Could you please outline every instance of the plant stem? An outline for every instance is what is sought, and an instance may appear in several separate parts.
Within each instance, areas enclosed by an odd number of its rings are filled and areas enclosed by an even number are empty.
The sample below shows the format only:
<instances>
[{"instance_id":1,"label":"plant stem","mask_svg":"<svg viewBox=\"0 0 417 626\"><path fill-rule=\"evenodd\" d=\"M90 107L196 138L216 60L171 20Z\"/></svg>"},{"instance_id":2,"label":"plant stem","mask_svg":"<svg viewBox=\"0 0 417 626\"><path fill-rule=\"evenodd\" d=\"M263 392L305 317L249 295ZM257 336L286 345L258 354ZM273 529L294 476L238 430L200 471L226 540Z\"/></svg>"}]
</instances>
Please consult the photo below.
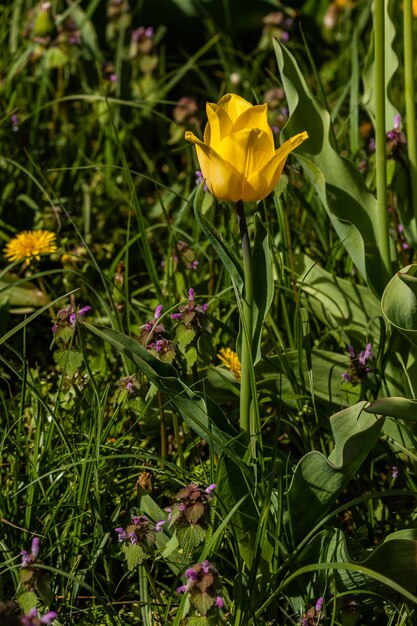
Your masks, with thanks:
<instances>
[{"instance_id":1,"label":"plant stem","mask_svg":"<svg viewBox=\"0 0 417 626\"><path fill-rule=\"evenodd\" d=\"M414 223L413 236L417 237L417 144L415 103L414 64L413 25L412 0L404 0L403 15L404 47L404 74L405 106L408 156L409 167L411 186L411 196L415 225Z\"/></svg>"},{"instance_id":2,"label":"plant stem","mask_svg":"<svg viewBox=\"0 0 417 626\"><path fill-rule=\"evenodd\" d=\"M386 134L385 111L385 0L374 0L374 30L375 52L375 130L376 152L376 185L378 209L378 217L376 227L376 233L382 260L389 276L391 276L391 268L388 223L387 183L386 176Z\"/></svg>"},{"instance_id":3,"label":"plant stem","mask_svg":"<svg viewBox=\"0 0 417 626\"><path fill-rule=\"evenodd\" d=\"M240 425L243 431L249 432L250 421L251 391L252 355L252 337L253 315L253 285L252 262L249 235L247 225L243 201L239 201L236 205L239 226L241 238L244 278L244 289L242 301L241 325L242 329L241 364L240 409Z\"/></svg>"}]
</instances>

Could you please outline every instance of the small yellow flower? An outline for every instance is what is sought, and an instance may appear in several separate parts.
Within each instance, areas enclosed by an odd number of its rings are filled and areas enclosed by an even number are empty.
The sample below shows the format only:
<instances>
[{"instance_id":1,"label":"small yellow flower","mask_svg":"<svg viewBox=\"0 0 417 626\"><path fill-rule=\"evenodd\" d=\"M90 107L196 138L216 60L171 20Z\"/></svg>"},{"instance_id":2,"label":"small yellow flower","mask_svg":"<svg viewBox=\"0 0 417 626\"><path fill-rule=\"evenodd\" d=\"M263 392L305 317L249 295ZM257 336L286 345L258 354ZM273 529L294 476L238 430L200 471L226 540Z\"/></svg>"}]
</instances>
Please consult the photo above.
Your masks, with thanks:
<instances>
[{"instance_id":1,"label":"small yellow flower","mask_svg":"<svg viewBox=\"0 0 417 626\"><path fill-rule=\"evenodd\" d=\"M32 259L40 260L40 255L53 253L57 250L56 239L56 234L45 230L36 230L32 231L23 231L10 240L6 245L4 249L4 255L10 262L19 261L24 261L28 265Z\"/></svg>"},{"instance_id":2,"label":"small yellow flower","mask_svg":"<svg viewBox=\"0 0 417 626\"><path fill-rule=\"evenodd\" d=\"M227 369L229 369L235 377L238 382L241 378L241 365L237 354L229 348L221 348L217 356Z\"/></svg>"},{"instance_id":3,"label":"small yellow flower","mask_svg":"<svg viewBox=\"0 0 417 626\"><path fill-rule=\"evenodd\" d=\"M414 16L417 17L417 0L413 0L412 5L412 11Z\"/></svg>"},{"instance_id":4,"label":"small yellow flower","mask_svg":"<svg viewBox=\"0 0 417 626\"><path fill-rule=\"evenodd\" d=\"M207 103L206 109L208 120L204 132L204 141L199 140L190 130L185 133L185 139L195 144L200 168L208 188L217 199L223 200L252 202L262 200L274 189L282 172L288 155L309 136L305 131L294 136L288 140L279 148L275 150L273 134L268 121L267 104L253 106L243 98L235 94L225 94L217 104Z\"/></svg>"}]
</instances>

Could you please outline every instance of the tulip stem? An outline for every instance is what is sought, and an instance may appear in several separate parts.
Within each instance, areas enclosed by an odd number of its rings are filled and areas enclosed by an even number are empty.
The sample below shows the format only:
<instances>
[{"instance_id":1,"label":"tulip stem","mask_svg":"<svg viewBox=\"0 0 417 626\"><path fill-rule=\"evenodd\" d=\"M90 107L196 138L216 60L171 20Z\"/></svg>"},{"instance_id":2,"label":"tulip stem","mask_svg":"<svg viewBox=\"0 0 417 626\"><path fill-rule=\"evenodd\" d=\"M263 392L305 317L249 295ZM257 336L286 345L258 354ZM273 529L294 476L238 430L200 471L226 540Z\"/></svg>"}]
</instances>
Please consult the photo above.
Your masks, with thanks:
<instances>
[{"instance_id":1,"label":"tulip stem","mask_svg":"<svg viewBox=\"0 0 417 626\"><path fill-rule=\"evenodd\" d=\"M241 350L241 375L240 398L240 425L243 431L249 432L250 428L250 419L252 376L252 338L253 316L253 285L252 260L250 242L243 201L238 201L236 206L241 239L244 276L244 288L242 301L241 318L242 337Z\"/></svg>"}]
</instances>

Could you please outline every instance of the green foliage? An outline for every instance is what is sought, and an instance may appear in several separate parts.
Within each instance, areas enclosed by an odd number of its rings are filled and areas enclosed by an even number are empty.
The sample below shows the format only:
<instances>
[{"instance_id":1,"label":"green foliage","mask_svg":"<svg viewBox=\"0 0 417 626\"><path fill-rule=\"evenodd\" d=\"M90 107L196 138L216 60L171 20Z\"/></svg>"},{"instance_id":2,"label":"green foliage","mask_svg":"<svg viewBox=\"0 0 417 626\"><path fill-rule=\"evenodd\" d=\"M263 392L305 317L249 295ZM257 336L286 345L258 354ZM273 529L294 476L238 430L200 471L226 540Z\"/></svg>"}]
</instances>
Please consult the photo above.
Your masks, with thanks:
<instances>
[{"instance_id":1,"label":"green foliage","mask_svg":"<svg viewBox=\"0 0 417 626\"><path fill-rule=\"evenodd\" d=\"M57 235L58 251L3 265L0 275L0 464L0 623L6 603L15 598L19 612L57 610L59 625L234 626L298 625L303 619L322 626L414 625L416 617L417 300L412 144L407 77L399 60L410 53L403 40L403 10L399 3L385 2L385 91L388 168L386 174L391 265L387 269L381 256L381 215L375 195L377 162L371 145L378 119L373 15L371 3L297 2L218 0L156 2L54 2L50 8L32 0L0 3L1 175L0 234L3 245L23 230L46 229ZM256 103L266 102L276 144L306 129L310 138L290 156L275 192L259 204L246 206L254 281L250 433L239 429L241 382L216 355L222 347L241 351L245 291L241 245L235 207L216 201L194 177L199 166L194 148L183 141L186 129L202 138L206 122L205 101L216 102L229 91ZM118 542L114 529L139 512L151 520L143 543ZM190 570L208 560L219 575L195 591ZM166 350L152 344L148 321L159 304ZM202 500L183 508L175 495L189 483L201 485ZM20 568L19 554L35 536L40 538L40 560ZM183 299L195 289L199 315ZM317 598L324 598L322 611L315 610ZM393 128L397 111L403 121Z\"/></svg>"},{"instance_id":2,"label":"green foliage","mask_svg":"<svg viewBox=\"0 0 417 626\"><path fill-rule=\"evenodd\" d=\"M129 571L136 569L144 561L146 557L146 553L143 549L140 544L122 544L122 551L125 557L127 565Z\"/></svg>"}]
</instances>

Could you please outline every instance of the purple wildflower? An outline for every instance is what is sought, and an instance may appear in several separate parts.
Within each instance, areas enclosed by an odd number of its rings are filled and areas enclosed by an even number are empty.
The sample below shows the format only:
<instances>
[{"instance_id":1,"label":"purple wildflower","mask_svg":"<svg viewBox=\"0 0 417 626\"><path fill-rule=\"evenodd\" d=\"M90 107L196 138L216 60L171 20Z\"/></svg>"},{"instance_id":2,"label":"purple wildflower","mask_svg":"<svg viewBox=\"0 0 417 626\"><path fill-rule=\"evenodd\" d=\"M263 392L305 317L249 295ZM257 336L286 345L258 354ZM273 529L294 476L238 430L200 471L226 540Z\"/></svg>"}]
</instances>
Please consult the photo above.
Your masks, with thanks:
<instances>
[{"instance_id":1,"label":"purple wildflower","mask_svg":"<svg viewBox=\"0 0 417 626\"><path fill-rule=\"evenodd\" d=\"M20 556L22 557L21 564L21 566L22 568L27 567L32 563L31 557L28 551L24 550L20 552Z\"/></svg>"},{"instance_id":2,"label":"purple wildflower","mask_svg":"<svg viewBox=\"0 0 417 626\"><path fill-rule=\"evenodd\" d=\"M221 610L224 606L224 601L220 595L221 589L221 585L219 581L219 574L216 568L206 560L202 563L197 563L185 571L185 576L187 579L187 583L177 588L177 593L189 593L189 599L192 606L205 615L215 607ZM205 607L203 613L201 607L201 599L204 595L205 601Z\"/></svg>"},{"instance_id":3,"label":"purple wildflower","mask_svg":"<svg viewBox=\"0 0 417 626\"><path fill-rule=\"evenodd\" d=\"M12 130L13 132L17 132L19 129L19 118L17 114L15 113L11 115L10 119L12 126Z\"/></svg>"},{"instance_id":4,"label":"purple wildflower","mask_svg":"<svg viewBox=\"0 0 417 626\"><path fill-rule=\"evenodd\" d=\"M155 531L158 532L162 530L162 526L167 522L164 520L159 520L155 525Z\"/></svg>"},{"instance_id":5,"label":"purple wildflower","mask_svg":"<svg viewBox=\"0 0 417 626\"><path fill-rule=\"evenodd\" d=\"M210 494L211 494L211 492L217 488L217 485L215 484L211 484L205 489L205 493Z\"/></svg>"},{"instance_id":6,"label":"purple wildflower","mask_svg":"<svg viewBox=\"0 0 417 626\"><path fill-rule=\"evenodd\" d=\"M185 576L190 580L197 580L197 572L192 568L190 568L185 571Z\"/></svg>"},{"instance_id":7,"label":"purple wildflower","mask_svg":"<svg viewBox=\"0 0 417 626\"><path fill-rule=\"evenodd\" d=\"M22 626L38 626L44 624L49 625L57 617L57 613L54 611L50 611L43 616L38 617L38 613L36 608L32 608L27 614L21 617L21 622Z\"/></svg>"},{"instance_id":8,"label":"purple wildflower","mask_svg":"<svg viewBox=\"0 0 417 626\"><path fill-rule=\"evenodd\" d=\"M317 612L321 612L323 607L324 599L325 598L321 597L316 601L315 609Z\"/></svg>"},{"instance_id":9,"label":"purple wildflower","mask_svg":"<svg viewBox=\"0 0 417 626\"><path fill-rule=\"evenodd\" d=\"M39 545L40 541L38 537L33 537L31 545L31 550L30 554L27 550L22 550L19 555L22 557L21 564L22 568L28 567L35 563L39 554Z\"/></svg>"},{"instance_id":10,"label":"purple wildflower","mask_svg":"<svg viewBox=\"0 0 417 626\"><path fill-rule=\"evenodd\" d=\"M341 374L344 381L354 384L357 384L365 378L371 370L367 362L373 358L372 349L372 344L367 342L365 349L361 351L357 354L353 347L349 345L347 349L349 354L350 360L348 371Z\"/></svg>"},{"instance_id":11,"label":"purple wildflower","mask_svg":"<svg viewBox=\"0 0 417 626\"><path fill-rule=\"evenodd\" d=\"M31 553L34 558L35 559L36 559L39 553L39 547L40 541L39 537L37 537L35 536L32 541L31 548Z\"/></svg>"},{"instance_id":12,"label":"purple wildflower","mask_svg":"<svg viewBox=\"0 0 417 626\"><path fill-rule=\"evenodd\" d=\"M392 479L395 480L398 478L399 472L398 467L396 466L392 466L391 469Z\"/></svg>"},{"instance_id":13,"label":"purple wildflower","mask_svg":"<svg viewBox=\"0 0 417 626\"><path fill-rule=\"evenodd\" d=\"M127 534L124 528L120 527L114 529L118 534L118 541L121 542L122 542L128 538Z\"/></svg>"}]
</instances>

